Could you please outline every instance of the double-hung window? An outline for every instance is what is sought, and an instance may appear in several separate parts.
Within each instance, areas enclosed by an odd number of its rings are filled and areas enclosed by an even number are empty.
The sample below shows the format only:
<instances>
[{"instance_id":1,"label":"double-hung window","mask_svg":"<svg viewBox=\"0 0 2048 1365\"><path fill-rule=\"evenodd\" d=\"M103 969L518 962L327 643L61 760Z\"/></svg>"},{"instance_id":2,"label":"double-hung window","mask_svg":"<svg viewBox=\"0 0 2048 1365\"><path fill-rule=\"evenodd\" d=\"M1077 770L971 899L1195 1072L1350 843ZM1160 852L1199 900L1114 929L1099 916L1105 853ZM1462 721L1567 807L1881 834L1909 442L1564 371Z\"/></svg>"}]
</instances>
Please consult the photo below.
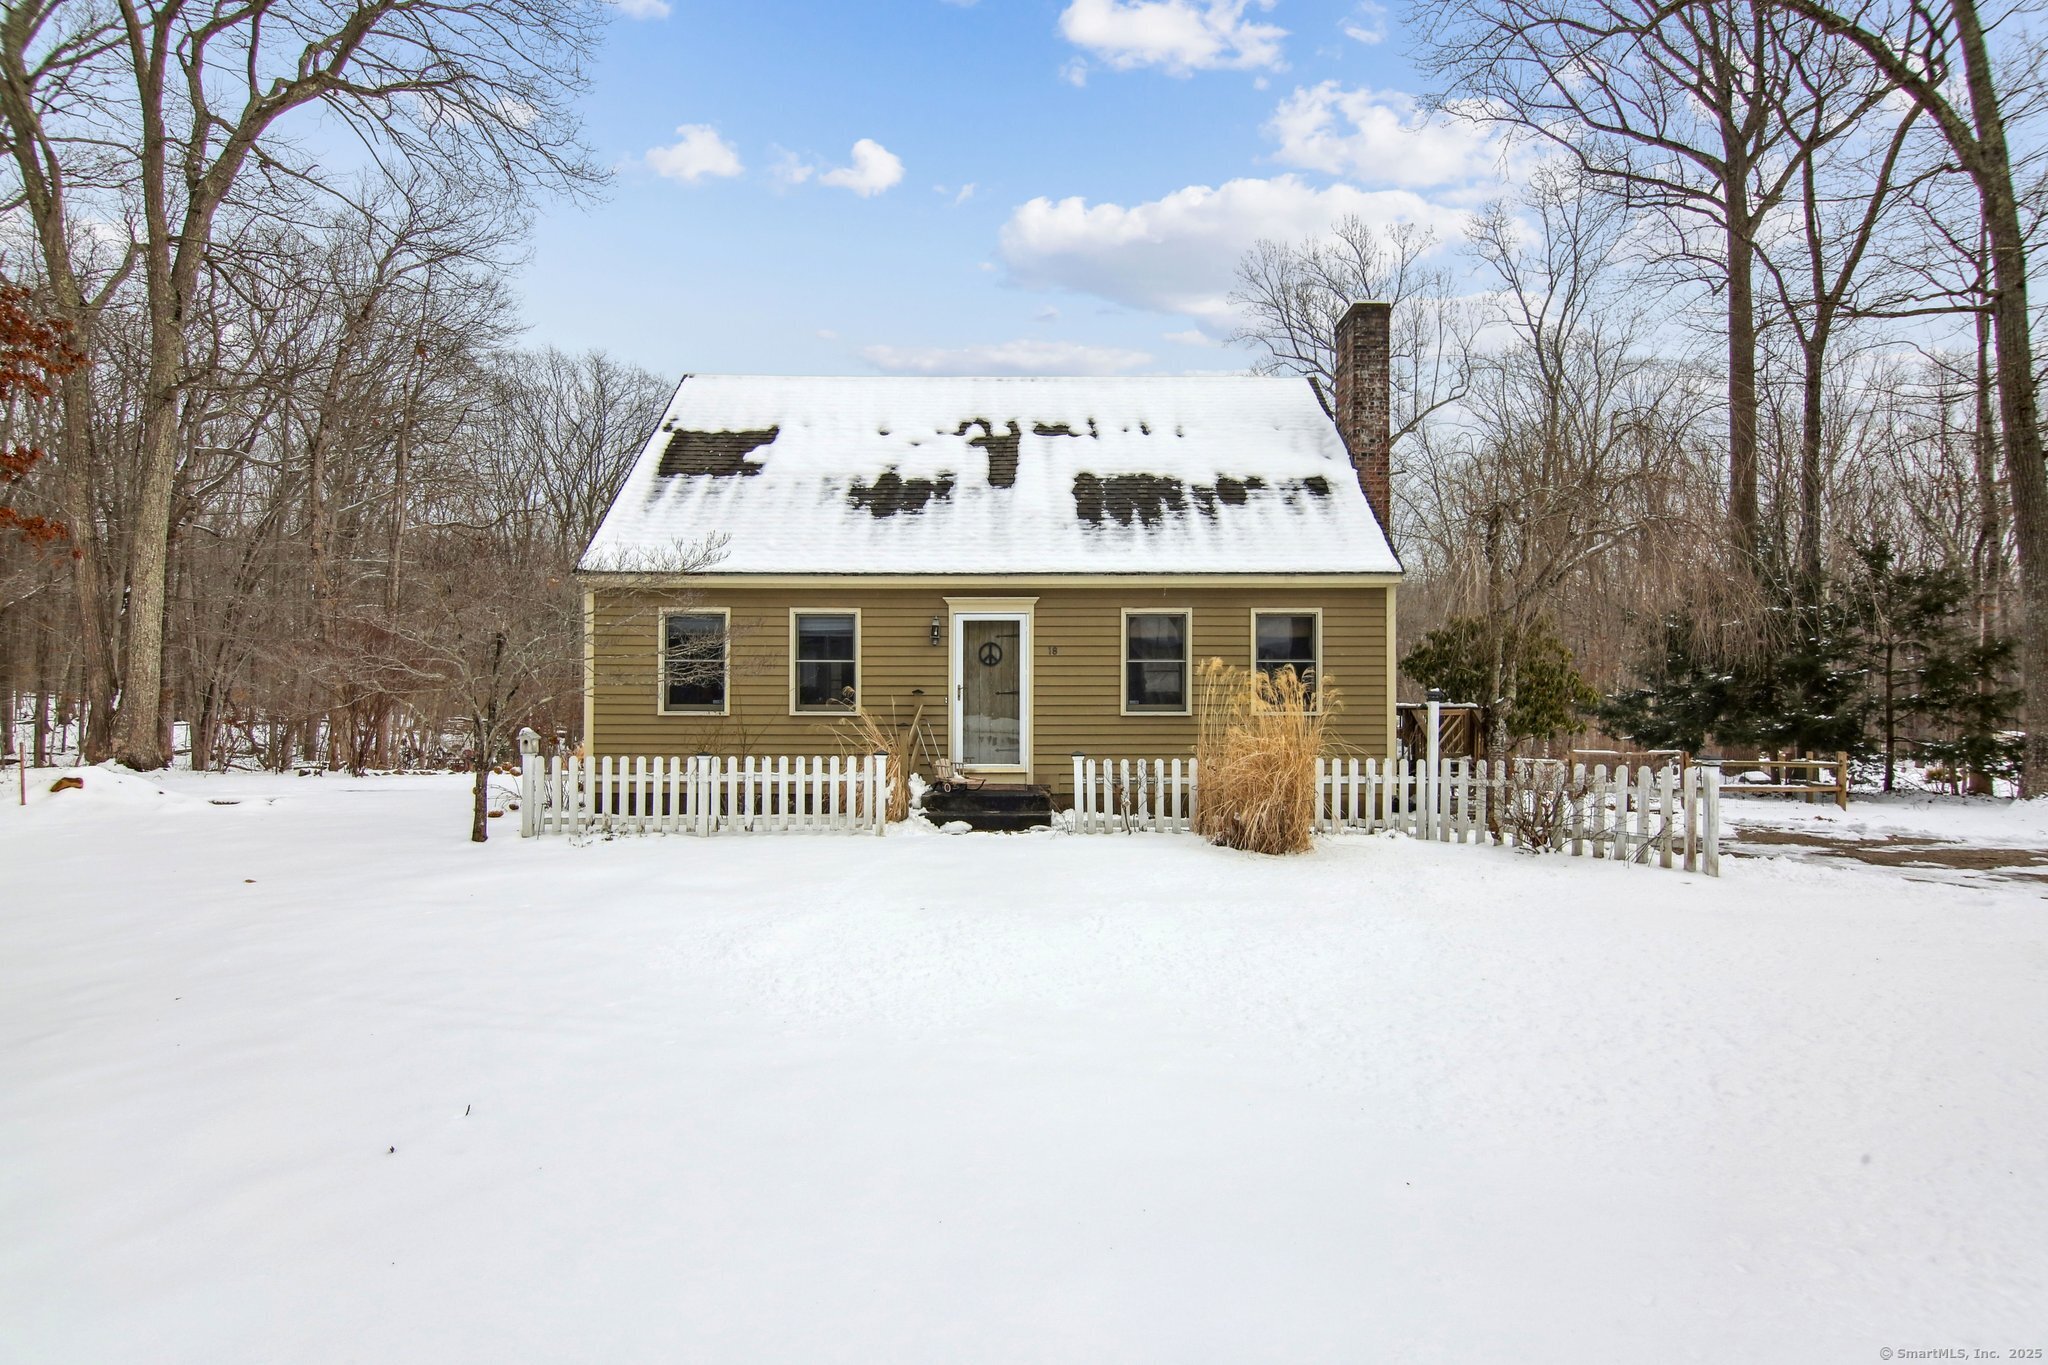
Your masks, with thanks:
<instances>
[{"instance_id":1,"label":"double-hung window","mask_svg":"<svg viewBox=\"0 0 2048 1365\"><path fill-rule=\"evenodd\" d=\"M1315 612L1277 612L1260 611L1253 613L1254 660L1257 670L1274 677L1286 668L1292 668L1300 679L1313 688L1319 674L1320 616Z\"/></svg>"},{"instance_id":2,"label":"double-hung window","mask_svg":"<svg viewBox=\"0 0 2048 1365\"><path fill-rule=\"evenodd\" d=\"M1189 708L1190 618L1188 611L1125 611L1123 619L1123 707L1125 714L1185 714Z\"/></svg>"},{"instance_id":3,"label":"double-hung window","mask_svg":"<svg viewBox=\"0 0 2048 1365\"><path fill-rule=\"evenodd\" d=\"M858 613L797 610L792 615L793 710L802 711L844 711L853 709L858 703L858 662L859 622Z\"/></svg>"},{"instance_id":4,"label":"double-hung window","mask_svg":"<svg viewBox=\"0 0 2048 1365\"><path fill-rule=\"evenodd\" d=\"M726 710L729 659L728 616L721 610L669 614L663 617L663 712L723 714Z\"/></svg>"}]
</instances>

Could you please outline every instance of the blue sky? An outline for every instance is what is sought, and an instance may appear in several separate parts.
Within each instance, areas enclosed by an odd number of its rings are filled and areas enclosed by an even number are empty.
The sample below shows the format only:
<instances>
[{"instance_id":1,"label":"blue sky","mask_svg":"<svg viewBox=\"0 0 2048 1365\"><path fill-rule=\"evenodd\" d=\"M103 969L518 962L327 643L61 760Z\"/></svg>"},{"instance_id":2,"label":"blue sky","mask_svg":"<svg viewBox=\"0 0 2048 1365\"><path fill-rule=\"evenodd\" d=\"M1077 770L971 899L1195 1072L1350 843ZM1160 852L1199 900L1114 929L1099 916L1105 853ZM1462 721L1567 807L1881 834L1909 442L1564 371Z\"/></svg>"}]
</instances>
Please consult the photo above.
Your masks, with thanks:
<instances>
[{"instance_id":1,"label":"blue sky","mask_svg":"<svg viewBox=\"0 0 2048 1365\"><path fill-rule=\"evenodd\" d=\"M1250 353L1215 344L1229 333L1230 268L1257 236L1300 237L1351 211L1374 221L1420 218L1455 239L1459 216L1497 184L1484 136L1420 121L1409 95L1418 88L1392 16L1356 0L670 0L622 0L585 105L587 139L617 173L602 203L552 206L541 219L521 281L532 342L605 349L662 373L1143 373L1244 369Z\"/></svg>"}]
</instances>

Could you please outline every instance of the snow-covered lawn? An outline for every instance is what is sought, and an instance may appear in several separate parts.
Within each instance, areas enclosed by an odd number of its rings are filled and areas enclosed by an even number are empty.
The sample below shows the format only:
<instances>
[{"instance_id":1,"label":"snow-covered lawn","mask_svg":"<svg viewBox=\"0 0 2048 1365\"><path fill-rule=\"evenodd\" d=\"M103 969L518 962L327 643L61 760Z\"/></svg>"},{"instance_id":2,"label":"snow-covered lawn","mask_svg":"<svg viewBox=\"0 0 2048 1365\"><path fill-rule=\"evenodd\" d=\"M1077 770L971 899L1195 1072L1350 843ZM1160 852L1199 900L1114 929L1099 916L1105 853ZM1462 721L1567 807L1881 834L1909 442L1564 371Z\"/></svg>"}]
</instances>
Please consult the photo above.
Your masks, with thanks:
<instances>
[{"instance_id":1,"label":"snow-covered lawn","mask_svg":"<svg viewBox=\"0 0 2048 1365\"><path fill-rule=\"evenodd\" d=\"M1176 837L781 837L522 843L509 816L487 847L466 844L463 782L438 778L123 778L88 770L87 789L0 808L0 1351L6 1361L1868 1361L1891 1349L2048 1347L2048 927L2037 885L1934 885L1861 864L1731 859L1721 879L1378 838L1335 839L1302 859L1263 860Z\"/></svg>"}]
</instances>

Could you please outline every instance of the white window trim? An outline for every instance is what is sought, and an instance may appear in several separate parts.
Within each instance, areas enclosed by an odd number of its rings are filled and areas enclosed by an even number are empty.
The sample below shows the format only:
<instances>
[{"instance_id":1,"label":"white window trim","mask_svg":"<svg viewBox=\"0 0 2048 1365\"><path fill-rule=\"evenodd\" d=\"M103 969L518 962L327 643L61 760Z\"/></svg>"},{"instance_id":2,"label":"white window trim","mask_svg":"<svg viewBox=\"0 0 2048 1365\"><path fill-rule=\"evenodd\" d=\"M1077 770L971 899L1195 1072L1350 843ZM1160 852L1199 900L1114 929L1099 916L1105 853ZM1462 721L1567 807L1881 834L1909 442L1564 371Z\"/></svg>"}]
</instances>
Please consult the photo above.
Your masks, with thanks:
<instances>
[{"instance_id":1,"label":"white window trim","mask_svg":"<svg viewBox=\"0 0 2048 1365\"><path fill-rule=\"evenodd\" d=\"M947 746L949 758L961 771L977 774L1019 776L1027 783L1033 779L1035 756L1035 607L1037 596L1023 597L947 597L948 702L948 727ZM964 675L961 667L959 622L969 619L1018 619L1023 664L1020 670L1020 763L1015 765L965 764L961 756Z\"/></svg>"},{"instance_id":2,"label":"white window trim","mask_svg":"<svg viewBox=\"0 0 2048 1365\"><path fill-rule=\"evenodd\" d=\"M689 717L722 717L731 715L733 660L731 620L731 609L722 607L692 607L660 611L656 643L657 715ZM725 620L724 686L722 690L722 705L718 708L671 708L667 702L667 621L673 617L718 615Z\"/></svg>"},{"instance_id":3,"label":"white window trim","mask_svg":"<svg viewBox=\"0 0 2048 1365\"><path fill-rule=\"evenodd\" d=\"M789 608L788 637L788 703L790 716L806 717L829 716L848 716L861 707L864 681L862 650L864 628L861 609L857 607L802 606ZM802 707L799 702L798 618L802 616L829 616L852 616L854 623L854 700L851 708L836 705Z\"/></svg>"},{"instance_id":4,"label":"white window trim","mask_svg":"<svg viewBox=\"0 0 2048 1365\"><path fill-rule=\"evenodd\" d=\"M1325 644L1323 611L1321 607L1270 605L1251 608L1248 621L1248 665L1255 673L1259 668L1256 622L1259 615L1306 615L1315 617L1314 695L1316 699L1314 711L1320 713L1324 674L1324 660Z\"/></svg>"},{"instance_id":5,"label":"white window trim","mask_svg":"<svg viewBox=\"0 0 2048 1365\"><path fill-rule=\"evenodd\" d=\"M1184 718L1192 715L1193 672L1192 623L1193 609L1189 607L1125 607L1121 610L1118 645L1117 690L1120 716L1129 718L1174 717ZM1128 669L1130 661L1129 654L1128 619L1134 615L1180 615L1184 622L1183 641L1184 705L1176 710L1153 708L1131 709L1129 702Z\"/></svg>"}]
</instances>

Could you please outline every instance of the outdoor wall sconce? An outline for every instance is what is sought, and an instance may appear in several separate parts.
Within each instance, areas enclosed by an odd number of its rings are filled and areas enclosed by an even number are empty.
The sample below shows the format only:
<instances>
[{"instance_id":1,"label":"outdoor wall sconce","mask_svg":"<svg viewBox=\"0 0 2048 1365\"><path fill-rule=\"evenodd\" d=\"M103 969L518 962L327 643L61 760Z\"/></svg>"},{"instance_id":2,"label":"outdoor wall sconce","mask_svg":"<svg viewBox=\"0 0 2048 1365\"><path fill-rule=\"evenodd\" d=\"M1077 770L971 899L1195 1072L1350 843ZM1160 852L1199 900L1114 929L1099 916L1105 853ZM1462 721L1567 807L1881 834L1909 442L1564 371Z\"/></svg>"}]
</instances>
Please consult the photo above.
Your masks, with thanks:
<instances>
[{"instance_id":1,"label":"outdoor wall sconce","mask_svg":"<svg viewBox=\"0 0 2048 1365\"><path fill-rule=\"evenodd\" d=\"M930 627L930 642L933 647L939 646L942 642L942 618L936 615L931 618Z\"/></svg>"}]
</instances>

